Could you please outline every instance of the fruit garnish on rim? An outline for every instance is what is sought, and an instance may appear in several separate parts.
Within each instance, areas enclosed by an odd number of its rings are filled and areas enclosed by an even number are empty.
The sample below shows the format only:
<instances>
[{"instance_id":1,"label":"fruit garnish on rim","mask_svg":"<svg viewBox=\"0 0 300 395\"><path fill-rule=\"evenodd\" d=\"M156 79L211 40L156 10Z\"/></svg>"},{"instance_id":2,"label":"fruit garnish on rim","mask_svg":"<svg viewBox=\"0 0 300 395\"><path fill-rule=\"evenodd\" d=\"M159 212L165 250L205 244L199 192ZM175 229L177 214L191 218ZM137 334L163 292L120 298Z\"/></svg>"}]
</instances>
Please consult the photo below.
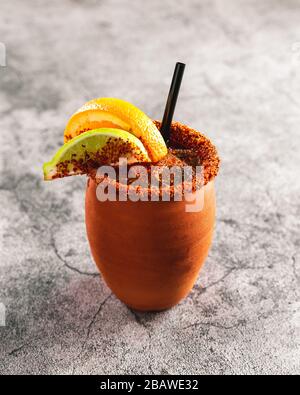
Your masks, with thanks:
<instances>
[{"instance_id":1,"label":"fruit garnish on rim","mask_svg":"<svg viewBox=\"0 0 300 395\"><path fill-rule=\"evenodd\" d=\"M128 132L119 129L105 128L101 128L82 133L63 145L57 152L51 161L44 164L43 168L45 180L51 180L68 176L87 173L90 166L96 166L100 164L117 164L120 158L126 158L129 164L137 162L151 162L150 158L145 148L140 140Z\"/></svg>"},{"instance_id":2,"label":"fruit garnish on rim","mask_svg":"<svg viewBox=\"0 0 300 395\"><path fill-rule=\"evenodd\" d=\"M148 162L156 162L163 158L168 152L164 139L151 119L140 110L131 104L120 99L108 98L100 98L88 102L75 113L70 119L64 133L65 144L59 149L50 162L45 163L43 167L45 181L79 174L88 174L90 167L97 167L102 165L117 164L120 158L126 158L129 164Z\"/></svg>"},{"instance_id":3,"label":"fruit garnish on rim","mask_svg":"<svg viewBox=\"0 0 300 395\"><path fill-rule=\"evenodd\" d=\"M140 311L160 311L174 306L191 291L210 248L214 230L216 207L215 203L214 180L218 172L220 161L215 147L204 134L186 125L172 121L185 65L179 61L175 67L162 122L153 121L133 105L118 99L109 98L95 99L88 102L71 117L64 132L64 144L49 163L44 164L44 178L48 180L78 174L86 174L88 178L85 202L85 219L87 233L92 255L104 280L116 296L132 309Z\"/></svg>"},{"instance_id":4,"label":"fruit garnish on rim","mask_svg":"<svg viewBox=\"0 0 300 395\"><path fill-rule=\"evenodd\" d=\"M100 128L115 128L124 130L136 136L144 145L149 155L151 161L155 162L159 160L167 154L167 147L161 134L150 118L139 109L130 103L116 98L98 98L90 101L85 104L76 112L71 117L66 127L64 134L64 140L66 142L85 131Z\"/></svg>"}]
</instances>

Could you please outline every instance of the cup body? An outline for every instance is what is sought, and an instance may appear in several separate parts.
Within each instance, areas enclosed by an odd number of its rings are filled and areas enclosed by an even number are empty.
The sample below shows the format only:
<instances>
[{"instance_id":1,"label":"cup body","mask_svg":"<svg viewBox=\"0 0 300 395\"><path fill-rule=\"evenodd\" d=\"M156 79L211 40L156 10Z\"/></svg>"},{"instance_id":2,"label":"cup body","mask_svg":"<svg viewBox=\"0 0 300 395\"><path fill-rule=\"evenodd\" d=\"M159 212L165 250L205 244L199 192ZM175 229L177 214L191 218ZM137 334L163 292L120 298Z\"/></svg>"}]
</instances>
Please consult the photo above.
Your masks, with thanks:
<instances>
[{"instance_id":1,"label":"cup body","mask_svg":"<svg viewBox=\"0 0 300 395\"><path fill-rule=\"evenodd\" d=\"M201 268L208 254L212 242L215 220L215 201L214 180L203 186L204 202L202 210L197 212L186 212L186 201L110 201L100 202L96 195L96 182L91 178L87 182L86 199L86 222L87 234L92 254L98 268L107 284L118 298L131 308L142 311L157 311L166 309L175 305L189 293L195 283Z\"/></svg>"}]
</instances>

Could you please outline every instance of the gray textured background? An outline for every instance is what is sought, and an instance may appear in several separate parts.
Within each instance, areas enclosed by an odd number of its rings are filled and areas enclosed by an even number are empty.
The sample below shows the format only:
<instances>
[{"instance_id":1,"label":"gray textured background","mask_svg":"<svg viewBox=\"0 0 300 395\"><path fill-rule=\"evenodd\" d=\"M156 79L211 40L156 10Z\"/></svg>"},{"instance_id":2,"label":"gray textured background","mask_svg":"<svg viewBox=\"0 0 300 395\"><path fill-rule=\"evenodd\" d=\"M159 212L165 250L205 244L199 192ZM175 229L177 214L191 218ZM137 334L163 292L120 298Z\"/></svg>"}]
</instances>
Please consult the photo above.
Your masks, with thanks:
<instances>
[{"instance_id":1,"label":"gray textured background","mask_svg":"<svg viewBox=\"0 0 300 395\"><path fill-rule=\"evenodd\" d=\"M6 327L0 327L0 373L224 373L229 374L300 373L300 251L300 184L299 180L300 70L300 2L296 0L236 1L100 0L0 1L0 41L6 45L6 67L4 67L3 46L0 46L0 231L0 302L6 305ZM186 62L187 67L175 119L207 132L216 144L223 160L222 169L217 181L218 215L214 245L196 286L188 298L175 308L159 314L138 314L132 312L116 299L98 276L90 256L85 234L84 217L84 176L48 183L42 181L41 166L61 144L64 126L70 114L88 99L100 96L116 96L133 102L154 118L161 117L174 64L178 60Z\"/></svg>"}]
</instances>

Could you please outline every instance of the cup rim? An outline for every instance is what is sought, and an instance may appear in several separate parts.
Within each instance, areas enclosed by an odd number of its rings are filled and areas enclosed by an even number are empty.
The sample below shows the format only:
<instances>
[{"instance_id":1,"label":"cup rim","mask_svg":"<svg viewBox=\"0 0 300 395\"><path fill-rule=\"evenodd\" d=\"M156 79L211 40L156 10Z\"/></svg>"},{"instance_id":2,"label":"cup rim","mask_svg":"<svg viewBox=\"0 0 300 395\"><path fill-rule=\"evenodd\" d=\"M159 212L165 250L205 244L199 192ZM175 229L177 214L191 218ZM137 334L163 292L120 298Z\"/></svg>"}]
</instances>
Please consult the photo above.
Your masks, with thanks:
<instances>
[{"instance_id":1,"label":"cup rim","mask_svg":"<svg viewBox=\"0 0 300 395\"><path fill-rule=\"evenodd\" d=\"M173 148L194 149L201 158L201 164L203 167L203 178L202 185L203 187L215 179L218 173L220 165L220 159L216 148L209 138L202 133L190 127L179 122L174 121L171 125L170 136L170 146ZM176 191L173 187L154 189L149 187L145 188L141 187L139 191L141 195L148 195L161 197L163 192L169 192L172 197ZM113 186L119 194L121 192L129 193L131 186L120 183L120 182L107 177L107 183ZM97 178L97 171L88 175L98 184L103 180ZM155 120L153 122L160 131L161 121Z\"/></svg>"}]
</instances>

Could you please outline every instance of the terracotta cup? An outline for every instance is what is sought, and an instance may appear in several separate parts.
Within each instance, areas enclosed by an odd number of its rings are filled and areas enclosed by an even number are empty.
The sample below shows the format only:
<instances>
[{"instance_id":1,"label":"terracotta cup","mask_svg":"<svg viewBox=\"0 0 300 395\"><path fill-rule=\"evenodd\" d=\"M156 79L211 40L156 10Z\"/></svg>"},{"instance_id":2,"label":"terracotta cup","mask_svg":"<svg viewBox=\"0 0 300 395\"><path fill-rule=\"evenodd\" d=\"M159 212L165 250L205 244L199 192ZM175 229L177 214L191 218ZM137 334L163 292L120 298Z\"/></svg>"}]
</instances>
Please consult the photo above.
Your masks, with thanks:
<instances>
[{"instance_id":1,"label":"terracotta cup","mask_svg":"<svg viewBox=\"0 0 300 395\"><path fill-rule=\"evenodd\" d=\"M159 202L145 201L132 202L110 201L100 202L96 195L97 184L91 177L87 183L86 200L86 227L92 255L103 277L107 284L118 298L131 308L142 311L157 311L166 309L175 305L190 292L196 280L200 270L208 254L212 241L215 219L215 201L214 180L208 182L204 187L204 205L202 210L198 212L186 212L186 201Z\"/></svg>"}]
</instances>

